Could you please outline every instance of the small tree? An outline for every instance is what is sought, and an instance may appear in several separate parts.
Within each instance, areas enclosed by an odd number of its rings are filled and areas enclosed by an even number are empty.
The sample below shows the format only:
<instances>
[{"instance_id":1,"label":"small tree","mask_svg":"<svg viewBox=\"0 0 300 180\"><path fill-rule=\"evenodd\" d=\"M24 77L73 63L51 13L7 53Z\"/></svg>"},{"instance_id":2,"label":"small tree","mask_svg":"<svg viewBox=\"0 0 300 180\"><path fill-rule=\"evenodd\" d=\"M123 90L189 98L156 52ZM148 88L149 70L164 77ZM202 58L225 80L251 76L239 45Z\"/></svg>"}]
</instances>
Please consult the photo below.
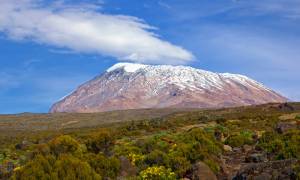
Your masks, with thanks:
<instances>
[{"instance_id":1,"label":"small tree","mask_svg":"<svg viewBox=\"0 0 300 180\"><path fill-rule=\"evenodd\" d=\"M95 153L103 152L106 153L108 152L112 144L113 146L114 138L113 136L109 131L105 130L98 133L93 134L90 138L87 139L86 144L88 150Z\"/></svg>"},{"instance_id":2,"label":"small tree","mask_svg":"<svg viewBox=\"0 0 300 180\"><path fill-rule=\"evenodd\" d=\"M49 146L52 153L53 153L57 156L61 155L59 154L70 153L74 155L78 155L82 153L82 150L79 143L74 139L71 136L67 135L62 135L64 136L60 136L49 142Z\"/></svg>"}]
</instances>

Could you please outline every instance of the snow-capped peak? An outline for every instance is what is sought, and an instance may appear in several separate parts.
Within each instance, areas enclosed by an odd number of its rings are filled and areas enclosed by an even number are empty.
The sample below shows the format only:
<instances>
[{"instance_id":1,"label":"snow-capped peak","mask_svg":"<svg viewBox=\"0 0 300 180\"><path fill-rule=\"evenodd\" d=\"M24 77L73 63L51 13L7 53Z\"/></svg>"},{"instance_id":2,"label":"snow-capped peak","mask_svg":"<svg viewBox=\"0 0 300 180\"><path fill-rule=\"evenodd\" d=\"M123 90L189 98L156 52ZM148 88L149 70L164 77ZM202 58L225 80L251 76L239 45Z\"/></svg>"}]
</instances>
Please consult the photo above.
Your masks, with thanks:
<instances>
[{"instance_id":1,"label":"snow-capped peak","mask_svg":"<svg viewBox=\"0 0 300 180\"><path fill-rule=\"evenodd\" d=\"M51 112L94 112L127 109L172 107L173 108L214 108L258 104L273 102L286 102L286 98L265 87L260 83L243 75L224 73L216 73L187 66L157 65L149 65L130 63L118 63L107 69L107 72L112 72L116 71L116 73L104 73L104 74L82 85L71 94L58 102L51 108ZM119 73L118 69L128 73Z\"/></svg>"},{"instance_id":2,"label":"snow-capped peak","mask_svg":"<svg viewBox=\"0 0 300 180\"><path fill-rule=\"evenodd\" d=\"M124 71L128 72L132 72L132 73L137 71L138 70L147 66L148 65L133 63L118 63L114 65L105 71L109 72L114 71L114 70L122 68L123 70L124 68Z\"/></svg>"}]
</instances>

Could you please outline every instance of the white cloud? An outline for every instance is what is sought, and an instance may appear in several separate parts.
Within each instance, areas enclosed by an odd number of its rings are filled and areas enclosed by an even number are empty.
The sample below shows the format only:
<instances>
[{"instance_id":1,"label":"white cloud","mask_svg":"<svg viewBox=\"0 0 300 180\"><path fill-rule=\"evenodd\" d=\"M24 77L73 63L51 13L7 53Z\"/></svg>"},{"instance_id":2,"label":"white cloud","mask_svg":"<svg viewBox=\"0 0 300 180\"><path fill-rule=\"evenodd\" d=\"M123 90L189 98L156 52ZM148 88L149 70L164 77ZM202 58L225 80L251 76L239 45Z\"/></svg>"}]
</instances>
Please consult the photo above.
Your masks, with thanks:
<instances>
[{"instance_id":1,"label":"white cloud","mask_svg":"<svg viewBox=\"0 0 300 180\"><path fill-rule=\"evenodd\" d=\"M180 47L163 40L156 34L151 31L156 29L139 19L131 16L103 14L95 10L95 6L65 6L60 3L56 3L46 7L41 0L0 0L0 31L5 32L9 38L20 40L32 40L36 42L63 48L71 49L71 50L84 53L97 53L102 55L115 57L120 60L145 63L184 64L194 59L193 55L188 51Z\"/></svg>"}]
</instances>

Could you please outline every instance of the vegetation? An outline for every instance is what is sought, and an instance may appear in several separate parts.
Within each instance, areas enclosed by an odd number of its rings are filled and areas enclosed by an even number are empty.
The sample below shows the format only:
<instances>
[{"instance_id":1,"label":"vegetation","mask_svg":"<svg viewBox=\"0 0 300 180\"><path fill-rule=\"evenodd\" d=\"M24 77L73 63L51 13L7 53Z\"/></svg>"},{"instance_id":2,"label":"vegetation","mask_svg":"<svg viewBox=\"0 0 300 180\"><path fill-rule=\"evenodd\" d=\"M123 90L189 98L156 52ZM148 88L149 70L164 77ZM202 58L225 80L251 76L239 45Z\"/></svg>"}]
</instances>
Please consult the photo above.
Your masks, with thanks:
<instances>
[{"instance_id":1,"label":"vegetation","mask_svg":"<svg viewBox=\"0 0 300 180\"><path fill-rule=\"evenodd\" d=\"M237 134L232 135L227 138L225 142L225 144L227 144L233 147L240 147L245 144L250 145L254 143L253 138L253 133L250 131L246 131L244 130L242 131Z\"/></svg>"},{"instance_id":2,"label":"vegetation","mask_svg":"<svg viewBox=\"0 0 300 180\"><path fill-rule=\"evenodd\" d=\"M152 166L154 167L149 167L141 172L140 173L140 178L146 180L171 180L176 179L175 173L171 172L171 169L167 169L163 166Z\"/></svg>"},{"instance_id":3,"label":"vegetation","mask_svg":"<svg viewBox=\"0 0 300 180\"><path fill-rule=\"evenodd\" d=\"M274 132L268 132L264 134L260 140L260 142L259 146L263 148L266 152L271 153L276 156L274 157L277 159L282 159L295 158L300 159L300 131L298 130L294 130L286 133L282 135L279 134Z\"/></svg>"},{"instance_id":4,"label":"vegetation","mask_svg":"<svg viewBox=\"0 0 300 180\"><path fill-rule=\"evenodd\" d=\"M177 179L190 176L197 162L202 161L217 175L221 173L222 158L227 152L222 148L225 144L235 148L241 148L246 145L260 149L262 153L267 153L269 160L300 159L300 131L297 125L299 117L294 115L294 119L280 120L281 116L300 112L300 105L294 104L294 111L282 110L277 106L271 105L213 110L188 110L169 113L165 112L158 117L150 117L150 119L130 120L119 123L104 124L94 127L70 128L29 131L20 131L19 126L9 130L11 134L0 133L0 179L14 179L18 180L35 179L88 179L115 179L120 176L129 179ZM282 132L277 132L275 127L279 122L290 123L296 123L292 128ZM299 164L294 164L293 170L300 179ZM5 121L0 118L0 123ZM87 114L81 115L86 118Z\"/></svg>"}]
</instances>

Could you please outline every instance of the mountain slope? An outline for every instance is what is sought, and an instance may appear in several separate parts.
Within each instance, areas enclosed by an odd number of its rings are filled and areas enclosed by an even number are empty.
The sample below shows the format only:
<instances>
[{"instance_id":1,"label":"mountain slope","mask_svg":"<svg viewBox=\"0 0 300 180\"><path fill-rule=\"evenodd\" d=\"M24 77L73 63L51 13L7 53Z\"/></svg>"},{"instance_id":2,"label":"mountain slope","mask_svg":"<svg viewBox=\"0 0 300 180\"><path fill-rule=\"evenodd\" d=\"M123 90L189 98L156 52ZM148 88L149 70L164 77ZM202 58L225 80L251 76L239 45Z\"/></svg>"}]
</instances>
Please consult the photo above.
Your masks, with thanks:
<instances>
[{"instance_id":1,"label":"mountain slope","mask_svg":"<svg viewBox=\"0 0 300 180\"><path fill-rule=\"evenodd\" d=\"M241 75L225 73L215 73L185 66L155 65L148 65L128 63L118 63L107 70L101 75L82 85L72 93L53 105L50 112L94 112L127 109L152 108L161 108L165 107L180 108L212 108L259 104L271 102L286 102L286 98L267 88L261 84L245 76Z\"/></svg>"}]
</instances>

